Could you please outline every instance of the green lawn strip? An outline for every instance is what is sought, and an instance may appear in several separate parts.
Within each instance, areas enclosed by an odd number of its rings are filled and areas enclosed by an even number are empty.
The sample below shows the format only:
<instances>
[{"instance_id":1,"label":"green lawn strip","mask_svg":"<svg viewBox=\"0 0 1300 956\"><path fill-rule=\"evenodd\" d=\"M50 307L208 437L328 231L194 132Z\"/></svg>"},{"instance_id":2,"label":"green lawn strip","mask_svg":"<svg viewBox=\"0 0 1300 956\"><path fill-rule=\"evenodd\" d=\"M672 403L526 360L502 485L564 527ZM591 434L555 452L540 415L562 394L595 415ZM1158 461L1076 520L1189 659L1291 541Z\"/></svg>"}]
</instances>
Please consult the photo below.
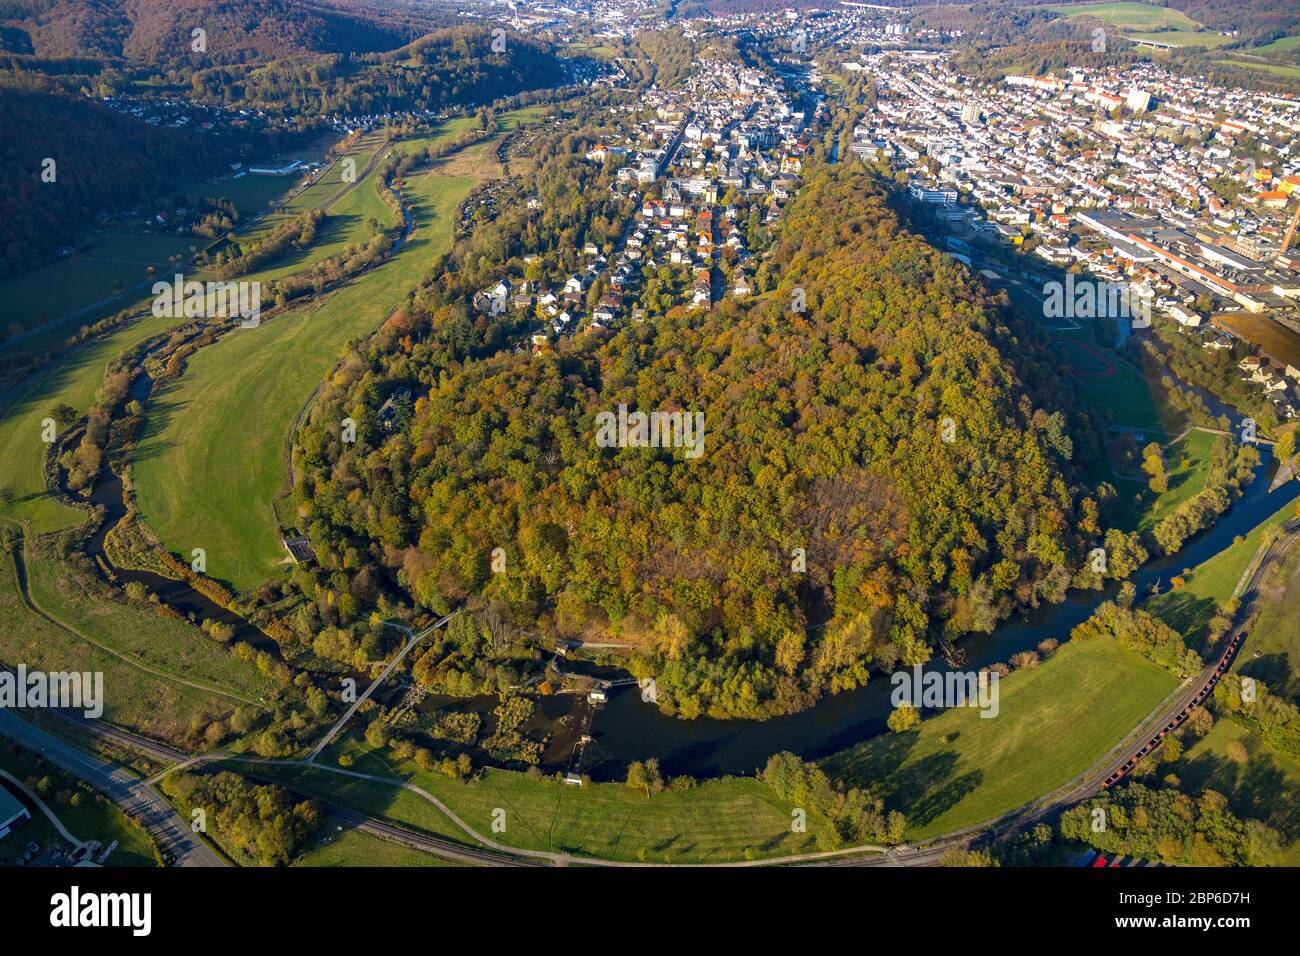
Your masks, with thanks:
<instances>
[{"instance_id":1,"label":"green lawn strip","mask_svg":"<svg viewBox=\"0 0 1300 956\"><path fill-rule=\"evenodd\" d=\"M432 255L449 247L455 208L476 182L469 177L412 176L409 193L419 227L398 254L310 306L229 336L192 356L184 375L151 396L133 466L141 514L171 550L187 555L194 546L207 549L208 573L242 590L269 578L283 557L273 503L283 483L283 442L299 409L317 383L333 368L347 340L373 331L422 276Z\"/></svg>"},{"instance_id":2,"label":"green lawn strip","mask_svg":"<svg viewBox=\"0 0 1300 956\"><path fill-rule=\"evenodd\" d=\"M341 751L357 755L352 771L406 780L434 795L482 836L512 847L633 862L716 863L818 852L814 832L820 823L810 818L808 834L791 832L792 811L766 786L753 778L727 778L703 782L687 790L658 792L649 796L616 783L569 787L549 777L538 779L516 772L488 768L479 779L466 783L420 769L408 761L394 767L378 754L350 741L321 755L321 762L328 765ZM264 765L249 768L309 794L471 845L472 839L421 796L388 784L352 778L316 768ZM505 819L505 832L493 832L493 819Z\"/></svg>"},{"instance_id":3,"label":"green lawn strip","mask_svg":"<svg viewBox=\"0 0 1300 956\"><path fill-rule=\"evenodd\" d=\"M1196 647L1205 627L1218 608L1228 601L1255 554L1267 528L1280 526L1297 512L1294 505L1288 504L1279 507L1272 515L1230 546L1196 567L1180 572L1186 582L1176 589L1154 597L1143 605L1146 609L1191 640L1190 646Z\"/></svg>"},{"instance_id":4,"label":"green lawn strip","mask_svg":"<svg viewBox=\"0 0 1300 956\"><path fill-rule=\"evenodd\" d=\"M104 673L104 720L161 740L180 740L189 730L192 718L203 722L226 717L232 712L236 702L153 675L95 647L31 611L21 599L12 554L0 554L0 661L11 668L24 663L30 669L48 672L71 671Z\"/></svg>"},{"instance_id":5,"label":"green lawn strip","mask_svg":"<svg viewBox=\"0 0 1300 956\"><path fill-rule=\"evenodd\" d=\"M107 799L101 796L82 793L75 806L66 799L78 790L78 781L55 766L41 760L38 755L7 740L0 740L0 767L41 793L35 782L47 777L53 788L41 798L73 836L82 841L98 840L105 850L111 842L117 841L118 845L103 864L110 867L155 866L154 845L147 833ZM0 845L0 859L7 843L26 844L30 839L25 828ZM45 819L43 814L33 811L33 819Z\"/></svg>"},{"instance_id":6,"label":"green lawn strip","mask_svg":"<svg viewBox=\"0 0 1300 956\"><path fill-rule=\"evenodd\" d=\"M276 685L251 664L241 661L189 622L163 616L152 607L133 604L118 594L108 598L80 579L46 549L31 545L24 556L29 590L35 602L61 620L69 621L90 638L150 667L198 683L210 685L253 700L272 698Z\"/></svg>"},{"instance_id":7,"label":"green lawn strip","mask_svg":"<svg viewBox=\"0 0 1300 956\"><path fill-rule=\"evenodd\" d=\"M982 718L977 708L953 708L926 719L915 730L874 738L825 761L828 774L851 785L866 786L884 798L887 806L908 814L910 839L923 839L992 820L1060 787L1095 764L1173 691L1179 681L1162 669L1111 640L1065 643L1051 658L1032 670L1016 672L1000 682L1000 710L997 717Z\"/></svg>"},{"instance_id":8,"label":"green lawn strip","mask_svg":"<svg viewBox=\"0 0 1300 956\"><path fill-rule=\"evenodd\" d=\"M469 866L473 864L447 860L435 855L403 846L327 818L314 838L300 853L292 865L299 867L374 867L397 868Z\"/></svg>"},{"instance_id":9,"label":"green lawn strip","mask_svg":"<svg viewBox=\"0 0 1300 956\"><path fill-rule=\"evenodd\" d=\"M1289 756L1275 751L1235 717L1218 720L1210 732L1185 752L1176 769L1183 791L1195 794L1207 789L1218 791L1228 798L1231 809L1240 816L1260 819L1278 829L1283 835L1285 847L1279 865L1300 866L1300 765ZM1241 744L1246 754L1243 763L1241 750L1229 746L1235 742Z\"/></svg>"}]
</instances>

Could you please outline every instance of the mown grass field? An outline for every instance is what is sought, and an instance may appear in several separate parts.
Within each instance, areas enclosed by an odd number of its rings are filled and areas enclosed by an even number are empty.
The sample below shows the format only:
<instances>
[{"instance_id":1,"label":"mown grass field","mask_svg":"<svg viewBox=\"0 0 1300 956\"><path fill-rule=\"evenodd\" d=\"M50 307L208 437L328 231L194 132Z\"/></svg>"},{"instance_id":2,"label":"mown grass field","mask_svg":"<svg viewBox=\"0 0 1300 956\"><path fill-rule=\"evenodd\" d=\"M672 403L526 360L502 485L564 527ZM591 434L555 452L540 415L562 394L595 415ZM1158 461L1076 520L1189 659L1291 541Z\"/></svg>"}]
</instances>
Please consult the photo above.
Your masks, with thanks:
<instances>
[{"instance_id":1,"label":"mown grass field","mask_svg":"<svg viewBox=\"0 0 1300 956\"><path fill-rule=\"evenodd\" d=\"M467 866L471 864L448 861L435 855L405 847L350 827L326 817L318 833L293 862L295 867L372 867L401 868Z\"/></svg>"},{"instance_id":2,"label":"mown grass field","mask_svg":"<svg viewBox=\"0 0 1300 956\"><path fill-rule=\"evenodd\" d=\"M1300 35L1283 37L1263 46L1253 47L1244 52L1272 58L1295 60L1300 59Z\"/></svg>"},{"instance_id":3,"label":"mown grass field","mask_svg":"<svg viewBox=\"0 0 1300 956\"><path fill-rule=\"evenodd\" d=\"M1262 820L1280 831L1285 846L1277 865L1300 866L1300 764L1288 756L1272 749L1246 726L1234 718L1218 720L1210 733L1186 750L1177 768L1183 790L1194 794L1210 788L1228 797L1230 808L1239 815ZM1244 747L1245 759L1241 760L1242 750L1231 746L1235 742Z\"/></svg>"},{"instance_id":4,"label":"mown grass field","mask_svg":"<svg viewBox=\"0 0 1300 956\"><path fill-rule=\"evenodd\" d=\"M31 779L48 778L53 787L51 793L41 795L44 802L74 837L84 841L97 840L106 848L116 840L118 845L103 864L108 867L151 867L157 865L152 838L107 799L94 799L83 793L77 805L62 801L59 795L76 792L76 781L59 768L42 760L38 755L7 740L0 740L0 767L32 787ZM32 821L15 835L0 844L0 862L33 839L44 844L50 837L66 844L38 808L30 808L33 814ZM49 828L42 839L29 827L37 821Z\"/></svg>"},{"instance_id":5,"label":"mown grass field","mask_svg":"<svg viewBox=\"0 0 1300 956\"><path fill-rule=\"evenodd\" d=\"M463 783L419 770L412 763L393 768L377 754L349 742L347 751L362 754L352 770L408 780L434 795L476 831L500 843L522 849L560 852L631 862L713 863L817 852L814 830L820 824L810 816L807 833L792 832L792 808L778 799L769 787L754 779L729 778L704 782L690 789L645 795L619 784L590 784L581 788L509 771L487 770L481 780ZM474 841L423 797L387 784L350 778L324 770L299 767L241 765L300 791L471 845ZM492 832L493 812L505 810L505 832Z\"/></svg>"},{"instance_id":6,"label":"mown grass field","mask_svg":"<svg viewBox=\"0 0 1300 956\"><path fill-rule=\"evenodd\" d=\"M27 377L0 402L0 491L9 490L13 501L0 501L0 516L29 522L34 533L75 526L85 519L80 511L63 506L45 493L41 464L45 447L41 439L41 422L57 404L66 403L82 414L90 406L108 361L152 335L185 320L150 316L122 327L101 339L79 347ZM338 251L358 238L369 215L377 215L382 222L391 222L392 214L369 182L361 182L336 204L336 221L331 221L314 247L270 264L268 268L240 278L246 281L264 281L304 267ZM71 324L23 342L35 349L57 347L75 328ZM65 279L54 288L76 287L78 283ZM138 308L148 307L149 298L135 303ZM113 306L118 309L129 304L123 301ZM337 191L337 182L328 195ZM223 191L213 186L214 194ZM201 271L193 276L203 278Z\"/></svg>"},{"instance_id":7,"label":"mown grass field","mask_svg":"<svg viewBox=\"0 0 1300 956\"><path fill-rule=\"evenodd\" d=\"M182 378L151 396L133 468L141 514L169 548L183 554L199 546L207 550L208 573L242 590L273 576L284 557L273 503L284 482L284 445L294 418L316 384L331 370L347 340L373 331L425 273L430 257L450 246L455 208L479 180L471 175L444 175L436 165L432 170L415 170L408 178L405 194L414 206L417 228L404 248L394 257L314 304L266 323L257 329L237 332L192 357ZM462 161L466 169L484 166L495 144L486 141L447 162ZM454 138L463 128L450 125L436 139Z\"/></svg>"},{"instance_id":8,"label":"mown grass field","mask_svg":"<svg viewBox=\"0 0 1300 956\"><path fill-rule=\"evenodd\" d=\"M1244 651L1234 663L1234 668L1264 683L1272 693L1286 697L1294 703L1300 701L1300 547L1293 547L1285 562L1262 582L1259 604L1259 615L1245 645Z\"/></svg>"},{"instance_id":9,"label":"mown grass field","mask_svg":"<svg viewBox=\"0 0 1300 956\"><path fill-rule=\"evenodd\" d=\"M1000 711L995 718L982 718L976 708L953 708L926 719L914 730L873 738L824 762L828 774L849 784L869 787L909 817L909 838L922 839L994 819L1060 787L1101 759L1178 686L1176 677L1107 638L1082 643L1067 642L1051 658L1032 670L1016 672L1000 682Z\"/></svg>"},{"instance_id":10,"label":"mown grass field","mask_svg":"<svg viewBox=\"0 0 1300 956\"><path fill-rule=\"evenodd\" d=\"M1121 27L1144 29L1174 29L1194 31L1202 25L1176 9L1137 2L1103 2L1091 3L1050 5L1043 8L1070 17L1087 16Z\"/></svg>"},{"instance_id":11,"label":"mown grass field","mask_svg":"<svg viewBox=\"0 0 1300 956\"><path fill-rule=\"evenodd\" d=\"M234 701L156 676L99 649L31 611L22 600L13 555L0 552L0 662L12 667L24 662L29 668L47 671L98 671L104 674L104 720L161 740L177 740L188 731L192 717L205 721L227 717L234 707Z\"/></svg>"},{"instance_id":12,"label":"mown grass field","mask_svg":"<svg viewBox=\"0 0 1300 956\"><path fill-rule=\"evenodd\" d=\"M57 404L66 403L83 415L91 405L108 361L149 337L185 320L149 316L97 341L90 342L30 374L7 394L0 409L0 491L8 490L12 500L0 499L0 516L26 522L33 534L77 526L85 522L83 510L64 505L47 493L41 466L46 446L42 440L42 422Z\"/></svg>"},{"instance_id":13,"label":"mown grass field","mask_svg":"<svg viewBox=\"0 0 1300 956\"><path fill-rule=\"evenodd\" d=\"M182 378L153 395L146 409L146 423L133 460L137 499L142 515L170 550L185 554L195 547L206 548L209 574L242 590L267 579L284 556L272 503L284 480L284 440L303 401L336 361L346 341L376 328L419 279L431 254L449 245L454 208L474 184L470 179L430 179L412 198L420 226L402 252L312 306L233 334L192 357Z\"/></svg>"}]
</instances>

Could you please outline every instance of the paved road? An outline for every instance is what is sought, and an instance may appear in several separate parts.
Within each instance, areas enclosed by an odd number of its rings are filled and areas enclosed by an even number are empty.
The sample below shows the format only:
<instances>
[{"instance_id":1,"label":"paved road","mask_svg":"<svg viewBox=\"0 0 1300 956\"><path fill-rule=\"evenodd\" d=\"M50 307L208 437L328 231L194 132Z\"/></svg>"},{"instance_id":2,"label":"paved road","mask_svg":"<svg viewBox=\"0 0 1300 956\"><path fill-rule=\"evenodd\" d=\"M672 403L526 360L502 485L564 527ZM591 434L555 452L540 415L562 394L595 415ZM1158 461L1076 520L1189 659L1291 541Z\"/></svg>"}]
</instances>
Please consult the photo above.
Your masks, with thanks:
<instances>
[{"instance_id":1,"label":"paved road","mask_svg":"<svg viewBox=\"0 0 1300 956\"><path fill-rule=\"evenodd\" d=\"M174 859L177 866L200 867L219 867L227 864L194 834L186 823L156 790L121 767L88 754L22 719L8 709L0 709L0 734L13 739L68 772L84 780L111 799L123 812L140 821L154 838Z\"/></svg>"}]
</instances>

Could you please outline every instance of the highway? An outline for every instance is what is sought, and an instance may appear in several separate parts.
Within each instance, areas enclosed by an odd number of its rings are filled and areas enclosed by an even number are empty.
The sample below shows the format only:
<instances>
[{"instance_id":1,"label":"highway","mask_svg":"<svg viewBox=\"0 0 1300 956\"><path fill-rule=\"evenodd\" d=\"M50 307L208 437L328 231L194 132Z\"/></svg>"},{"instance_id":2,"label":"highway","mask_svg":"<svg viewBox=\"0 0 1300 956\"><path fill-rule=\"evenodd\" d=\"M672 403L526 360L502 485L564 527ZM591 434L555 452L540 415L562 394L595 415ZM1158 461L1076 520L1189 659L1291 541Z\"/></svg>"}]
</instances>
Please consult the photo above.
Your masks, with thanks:
<instances>
[{"instance_id":1,"label":"highway","mask_svg":"<svg viewBox=\"0 0 1300 956\"><path fill-rule=\"evenodd\" d=\"M186 867L222 867L226 863L192 831L189 826L156 790L121 766L113 764L86 753L20 718L9 709L0 709L0 734L21 744L67 772L82 779L109 798L127 815L139 820L158 843L174 859L174 865Z\"/></svg>"}]
</instances>

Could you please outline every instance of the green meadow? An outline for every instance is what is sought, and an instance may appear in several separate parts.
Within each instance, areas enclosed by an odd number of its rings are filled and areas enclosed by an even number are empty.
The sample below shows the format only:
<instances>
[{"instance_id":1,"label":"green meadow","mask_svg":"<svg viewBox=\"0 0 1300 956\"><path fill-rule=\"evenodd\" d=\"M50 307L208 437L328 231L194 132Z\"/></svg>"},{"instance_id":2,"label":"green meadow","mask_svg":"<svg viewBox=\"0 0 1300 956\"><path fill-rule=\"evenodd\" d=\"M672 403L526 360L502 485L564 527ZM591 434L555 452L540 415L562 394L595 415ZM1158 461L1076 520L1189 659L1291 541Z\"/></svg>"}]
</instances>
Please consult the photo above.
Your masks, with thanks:
<instances>
[{"instance_id":1,"label":"green meadow","mask_svg":"<svg viewBox=\"0 0 1300 956\"><path fill-rule=\"evenodd\" d=\"M25 601L19 585L18 568L13 554L0 552L0 662L13 667L24 662L29 668L47 671L96 671L104 673L105 700L104 719L114 724L162 740L178 740L189 731L192 718L203 722L228 716L237 702L182 683L170 676L158 676L148 662L134 658L126 647L114 655L36 613ZM120 623L128 627L137 624L124 617Z\"/></svg>"},{"instance_id":2,"label":"green meadow","mask_svg":"<svg viewBox=\"0 0 1300 956\"><path fill-rule=\"evenodd\" d=\"M1254 557L1268 529L1279 527L1298 513L1294 502L1279 507L1272 515L1230 546L1194 568L1181 570L1180 576L1185 580L1177 589L1155 596L1145 604L1145 608L1188 638L1191 646L1197 647L1206 626L1219 608L1231 599L1234 591Z\"/></svg>"},{"instance_id":3,"label":"green meadow","mask_svg":"<svg viewBox=\"0 0 1300 956\"><path fill-rule=\"evenodd\" d=\"M953 708L926 719L910 731L882 735L828 759L823 765L831 776L851 785L868 787L909 817L909 838L920 840L995 819L1068 783L1098 761L1145 719L1179 684L1174 676L1110 639L1064 643L1053 656L1033 669L1017 671L1000 681L998 716L984 719L979 708Z\"/></svg>"},{"instance_id":4,"label":"green meadow","mask_svg":"<svg viewBox=\"0 0 1300 956\"><path fill-rule=\"evenodd\" d=\"M630 862L716 863L818 852L814 831L824 823L809 817L807 834L792 832L792 808L776 797L769 787L752 778L727 778L702 782L688 789L647 794L616 783L567 786L551 778L537 779L511 771L487 769L479 779L466 783L420 770L408 762L394 768L380 755L350 741L343 748L359 756L352 770L413 782L437 798L479 834L510 847ZM475 846L475 840L449 820L437 807L417 794L386 783L357 779L312 767L233 764L238 768L284 783L297 791L392 820L405 826ZM493 832L494 811L504 810L505 832Z\"/></svg>"},{"instance_id":5,"label":"green meadow","mask_svg":"<svg viewBox=\"0 0 1300 956\"><path fill-rule=\"evenodd\" d=\"M291 865L299 867L369 867L402 868L456 866L467 866L471 864L449 861L432 854L409 848L353 828L348 824L340 824L326 816L318 832Z\"/></svg>"},{"instance_id":6,"label":"green meadow","mask_svg":"<svg viewBox=\"0 0 1300 956\"><path fill-rule=\"evenodd\" d=\"M1183 30L1194 31L1202 25L1176 9L1137 2L1103 2L1093 3L1048 5L1043 8L1069 17L1085 16L1104 21L1119 27L1152 30Z\"/></svg>"},{"instance_id":7,"label":"green meadow","mask_svg":"<svg viewBox=\"0 0 1300 956\"><path fill-rule=\"evenodd\" d=\"M389 260L312 304L248 330L241 330L192 356L182 377L151 396L133 465L141 514L169 548L183 554L199 546L207 550L208 573L243 590L268 578L284 557L273 503L284 481L285 438L304 400L333 367L346 341L373 331L423 275L431 257L450 245L455 208L476 183L475 178L413 175L406 191L419 225L405 247Z\"/></svg>"}]
</instances>

